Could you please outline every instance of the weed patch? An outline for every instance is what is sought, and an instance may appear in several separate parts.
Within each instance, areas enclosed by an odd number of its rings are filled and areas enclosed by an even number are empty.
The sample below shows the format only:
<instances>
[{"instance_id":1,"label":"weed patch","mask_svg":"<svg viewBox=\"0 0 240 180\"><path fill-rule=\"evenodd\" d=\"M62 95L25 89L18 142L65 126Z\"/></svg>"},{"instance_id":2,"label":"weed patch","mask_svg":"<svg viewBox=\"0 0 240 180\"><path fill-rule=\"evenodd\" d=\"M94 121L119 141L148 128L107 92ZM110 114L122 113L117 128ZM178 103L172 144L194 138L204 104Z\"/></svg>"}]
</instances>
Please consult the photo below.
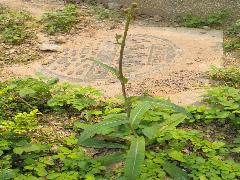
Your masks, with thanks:
<instances>
[{"instance_id":1,"label":"weed patch","mask_svg":"<svg viewBox=\"0 0 240 180\"><path fill-rule=\"evenodd\" d=\"M205 25L205 23L203 19L201 17L197 16L194 15L190 13L190 14L185 15L181 17L178 17L177 22L182 26L186 27L195 28L200 27Z\"/></svg>"},{"instance_id":2,"label":"weed patch","mask_svg":"<svg viewBox=\"0 0 240 180\"><path fill-rule=\"evenodd\" d=\"M18 11L20 12L11 11L4 9L0 15L0 31L1 39L4 43L16 45L14 44L20 44L32 36L31 34L33 34L29 30L27 25L32 18L30 14L26 12Z\"/></svg>"},{"instance_id":3,"label":"weed patch","mask_svg":"<svg viewBox=\"0 0 240 180\"><path fill-rule=\"evenodd\" d=\"M119 20L122 16L120 12L112 11L114 10L107 9L101 6L92 6L91 9L92 9L91 12L92 14L96 15L97 19L101 20L105 20L108 19L114 21L119 21Z\"/></svg>"},{"instance_id":4,"label":"weed patch","mask_svg":"<svg viewBox=\"0 0 240 180\"><path fill-rule=\"evenodd\" d=\"M219 84L230 86L237 88L239 88L240 86L240 68L236 66L232 66L234 67L219 68L213 67L212 68L210 72L211 77L215 80L216 80L221 83Z\"/></svg>"},{"instance_id":5,"label":"weed patch","mask_svg":"<svg viewBox=\"0 0 240 180\"><path fill-rule=\"evenodd\" d=\"M63 8L63 9L45 13L42 18L42 21L44 28L45 31L50 34L53 34L61 32L68 32L78 21L79 10L77 6L73 5L68 5Z\"/></svg>"},{"instance_id":6,"label":"weed patch","mask_svg":"<svg viewBox=\"0 0 240 180\"><path fill-rule=\"evenodd\" d=\"M177 18L177 22L182 26L186 27L197 28L205 26L209 26L213 27L218 26L222 26L230 16L230 12L226 10L220 10L222 11L218 11L211 14L209 14L207 18L203 18L199 16L192 14L194 13L189 13L180 17Z\"/></svg>"}]
</instances>

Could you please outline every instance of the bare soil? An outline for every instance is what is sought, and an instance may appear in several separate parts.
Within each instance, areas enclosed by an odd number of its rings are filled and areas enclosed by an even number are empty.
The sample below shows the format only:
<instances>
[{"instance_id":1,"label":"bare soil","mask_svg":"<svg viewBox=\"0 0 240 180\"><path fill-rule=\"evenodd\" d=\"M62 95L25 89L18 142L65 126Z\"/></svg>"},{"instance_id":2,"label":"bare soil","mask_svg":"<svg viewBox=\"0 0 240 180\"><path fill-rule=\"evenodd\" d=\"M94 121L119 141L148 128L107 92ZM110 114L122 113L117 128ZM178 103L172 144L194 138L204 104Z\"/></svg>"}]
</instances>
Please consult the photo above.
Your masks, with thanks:
<instances>
[{"instance_id":1,"label":"bare soil","mask_svg":"<svg viewBox=\"0 0 240 180\"><path fill-rule=\"evenodd\" d=\"M130 95L148 94L172 99L175 103L182 104L191 104L199 100L204 88L210 82L206 74L212 64L218 67L223 65L223 50L222 46L223 40L223 35L222 31L212 30L174 28L152 27L151 24L146 24L146 19L144 22L138 21L131 27L124 60L125 73L129 80L128 90ZM67 34L55 36L49 36L39 31L35 43L35 47L44 42L57 44L61 47L61 52L42 52L42 58L31 63L9 65L5 64L0 67L0 79L6 79L13 77L33 76L37 73L41 73L46 76L57 77L62 81L67 81L73 83L79 83L85 85L91 85L103 91L106 96L113 96L120 93L120 87L118 82L107 73L97 67L92 60L95 59L100 60L107 64L116 66L119 47L115 43L115 34L121 34L123 30L123 24L118 24L98 21L93 17L86 17L77 26L77 27ZM4 0L0 0L0 3L15 9L22 9L30 11L38 20L45 11L54 8L61 8L62 4L51 3L41 6L41 3L35 3L18 0L10 1ZM63 42L58 43L59 37Z\"/></svg>"}]
</instances>

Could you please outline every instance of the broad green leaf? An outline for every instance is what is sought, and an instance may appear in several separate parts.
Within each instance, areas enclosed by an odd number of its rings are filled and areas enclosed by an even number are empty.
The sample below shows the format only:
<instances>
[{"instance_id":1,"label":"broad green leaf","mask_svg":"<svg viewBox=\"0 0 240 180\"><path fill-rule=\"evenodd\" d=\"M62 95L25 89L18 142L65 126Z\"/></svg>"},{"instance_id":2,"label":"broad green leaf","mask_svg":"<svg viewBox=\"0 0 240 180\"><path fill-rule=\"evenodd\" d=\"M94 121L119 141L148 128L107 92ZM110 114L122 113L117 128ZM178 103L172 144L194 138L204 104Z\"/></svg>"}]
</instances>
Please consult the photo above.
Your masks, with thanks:
<instances>
[{"instance_id":1,"label":"broad green leaf","mask_svg":"<svg viewBox=\"0 0 240 180\"><path fill-rule=\"evenodd\" d=\"M151 140L151 139L155 138L157 134L160 127L160 125L159 124L155 124L150 127L147 127L142 130L143 134Z\"/></svg>"},{"instance_id":2,"label":"broad green leaf","mask_svg":"<svg viewBox=\"0 0 240 180\"><path fill-rule=\"evenodd\" d=\"M141 167L143 162L144 162L145 152L145 141L144 137L137 137L132 139L130 149L127 156L125 168L125 175L128 180L135 180L140 175L141 171Z\"/></svg>"},{"instance_id":3,"label":"broad green leaf","mask_svg":"<svg viewBox=\"0 0 240 180\"><path fill-rule=\"evenodd\" d=\"M99 148L125 148L127 147L121 144L109 142L108 141L93 139L91 138L84 141L85 142L80 142L79 144L86 147Z\"/></svg>"},{"instance_id":4,"label":"broad green leaf","mask_svg":"<svg viewBox=\"0 0 240 180\"><path fill-rule=\"evenodd\" d=\"M169 156L175 160L182 162L183 162L187 161L184 159L183 153L182 153L178 151L172 150L174 151L170 151L168 154Z\"/></svg>"},{"instance_id":5,"label":"broad green leaf","mask_svg":"<svg viewBox=\"0 0 240 180\"><path fill-rule=\"evenodd\" d=\"M145 127L142 131L144 135L150 139L150 140L156 138L158 136L160 136L165 133L165 132L173 129L182 122L183 122L186 117L185 115L181 114L172 114L170 117L163 122L159 124L153 124L153 125L149 127Z\"/></svg>"},{"instance_id":6,"label":"broad green leaf","mask_svg":"<svg viewBox=\"0 0 240 180\"><path fill-rule=\"evenodd\" d=\"M238 148L233 148L231 151L235 153L240 153L240 147L236 147Z\"/></svg>"},{"instance_id":7,"label":"broad green leaf","mask_svg":"<svg viewBox=\"0 0 240 180\"><path fill-rule=\"evenodd\" d=\"M0 169L0 179L3 180L9 180L14 178L16 174L16 172L12 169Z\"/></svg>"},{"instance_id":8,"label":"broad green leaf","mask_svg":"<svg viewBox=\"0 0 240 180\"><path fill-rule=\"evenodd\" d=\"M98 158L97 157L97 161L99 161L102 165L107 166L121 161L126 158L126 153L124 152L117 152L119 153L115 153L110 155L102 156Z\"/></svg>"},{"instance_id":9,"label":"broad green leaf","mask_svg":"<svg viewBox=\"0 0 240 180\"><path fill-rule=\"evenodd\" d=\"M27 87L25 87L19 91L19 95L22 97L24 97L28 96L33 97L36 93L36 91L31 88Z\"/></svg>"},{"instance_id":10,"label":"broad green leaf","mask_svg":"<svg viewBox=\"0 0 240 180\"><path fill-rule=\"evenodd\" d=\"M3 152L4 151L0 150L0 156L2 156Z\"/></svg>"},{"instance_id":11,"label":"broad green leaf","mask_svg":"<svg viewBox=\"0 0 240 180\"><path fill-rule=\"evenodd\" d=\"M175 180L186 180L191 179L188 176L188 174L174 164L166 161L163 165L163 168L169 175L171 177Z\"/></svg>"},{"instance_id":12,"label":"broad green leaf","mask_svg":"<svg viewBox=\"0 0 240 180\"><path fill-rule=\"evenodd\" d=\"M25 152L35 152L47 150L47 146L46 145L34 144L26 144L25 146L19 147L14 148L13 151L15 154L19 154L20 155L24 153Z\"/></svg>"},{"instance_id":13,"label":"broad green leaf","mask_svg":"<svg viewBox=\"0 0 240 180\"><path fill-rule=\"evenodd\" d=\"M184 108L174 104L175 103L172 103L166 100L157 99L150 97L140 97L136 99L140 100L138 101L148 102L153 105L156 105L166 109L170 109L176 112L177 112L190 116L188 117L192 117L192 115Z\"/></svg>"},{"instance_id":14,"label":"broad green leaf","mask_svg":"<svg viewBox=\"0 0 240 180\"><path fill-rule=\"evenodd\" d=\"M108 129L111 128L128 123L128 121L126 119L126 114L114 114L116 115L112 115L109 117L105 117L106 120L103 121L99 123L93 125L88 128L87 127L81 135L80 135L79 139L79 143L81 143L88 139L96 134L103 132Z\"/></svg>"},{"instance_id":15,"label":"broad green leaf","mask_svg":"<svg viewBox=\"0 0 240 180\"><path fill-rule=\"evenodd\" d=\"M42 177L44 176L47 176L48 174L48 173L44 167L40 166L33 169L37 172L37 174Z\"/></svg>"},{"instance_id":16,"label":"broad green leaf","mask_svg":"<svg viewBox=\"0 0 240 180\"><path fill-rule=\"evenodd\" d=\"M95 180L95 179L94 175L90 174L88 174L85 176L85 180Z\"/></svg>"},{"instance_id":17,"label":"broad green leaf","mask_svg":"<svg viewBox=\"0 0 240 180\"><path fill-rule=\"evenodd\" d=\"M50 79L47 83L50 85L54 85L58 83L59 82L59 78L54 78Z\"/></svg>"},{"instance_id":18,"label":"broad green leaf","mask_svg":"<svg viewBox=\"0 0 240 180\"><path fill-rule=\"evenodd\" d=\"M53 179L57 179L60 175L61 177L61 173L57 173L53 172L54 173L48 174L46 178L50 180Z\"/></svg>"},{"instance_id":19,"label":"broad green leaf","mask_svg":"<svg viewBox=\"0 0 240 180\"><path fill-rule=\"evenodd\" d=\"M95 61L96 64L106 70L110 72L115 76L122 82L126 84L128 81L129 80L125 77L124 76L122 80L119 73L119 71L115 68L110 66L99 61Z\"/></svg>"},{"instance_id":20,"label":"broad green leaf","mask_svg":"<svg viewBox=\"0 0 240 180\"><path fill-rule=\"evenodd\" d=\"M158 131L158 135L161 135L165 133L165 132L173 129L177 126L182 122L185 120L186 116L182 114L175 114L171 115L171 117L167 119L162 123L161 122L160 127Z\"/></svg>"},{"instance_id":21,"label":"broad green leaf","mask_svg":"<svg viewBox=\"0 0 240 180\"><path fill-rule=\"evenodd\" d=\"M151 108L152 105L153 104L145 101L142 102L139 102L137 106L131 111L130 117L129 121L130 119L130 123L133 128L137 128L140 122L141 118L144 114L146 112Z\"/></svg>"}]
</instances>

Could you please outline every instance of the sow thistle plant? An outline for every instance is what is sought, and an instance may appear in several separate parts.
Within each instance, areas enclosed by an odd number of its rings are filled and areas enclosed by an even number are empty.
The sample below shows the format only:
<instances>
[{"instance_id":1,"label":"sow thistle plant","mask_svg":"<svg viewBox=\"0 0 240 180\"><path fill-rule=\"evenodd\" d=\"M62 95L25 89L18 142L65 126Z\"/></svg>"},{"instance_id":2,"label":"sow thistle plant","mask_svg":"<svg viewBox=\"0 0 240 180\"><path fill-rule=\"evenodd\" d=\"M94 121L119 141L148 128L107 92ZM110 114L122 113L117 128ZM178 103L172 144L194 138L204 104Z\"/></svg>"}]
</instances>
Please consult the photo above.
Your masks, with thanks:
<instances>
[{"instance_id":1,"label":"sow thistle plant","mask_svg":"<svg viewBox=\"0 0 240 180\"><path fill-rule=\"evenodd\" d=\"M98 148L117 148L122 149L121 151L111 155L98 158L105 165L113 163L126 158L124 171L126 179L131 180L137 179L141 172L141 167L143 164L145 156L145 148L159 135L174 128L183 121L190 114L183 108L164 100L154 98L146 96L129 97L127 94L126 87L128 80L123 73L123 61L124 53L129 27L131 22L134 18L137 8L137 4L132 4L130 8L126 12L126 22L123 36L116 35L117 44L121 47L120 51L118 69L110 66L99 61L96 61L97 64L117 77L121 84L122 94L124 98L124 113L118 113L106 115L101 122L93 125L83 125L84 130L79 137L79 144L84 146ZM160 107L164 109L169 109L174 112L177 112L164 121L157 124L152 123L150 126L145 126L145 124L141 124L141 119L144 114L154 107ZM166 162L163 167L170 175L175 173L172 169L177 168L174 164ZM181 176L186 175L182 171ZM95 136L97 135L104 135L102 136Z\"/></svg>"}]
</instances>

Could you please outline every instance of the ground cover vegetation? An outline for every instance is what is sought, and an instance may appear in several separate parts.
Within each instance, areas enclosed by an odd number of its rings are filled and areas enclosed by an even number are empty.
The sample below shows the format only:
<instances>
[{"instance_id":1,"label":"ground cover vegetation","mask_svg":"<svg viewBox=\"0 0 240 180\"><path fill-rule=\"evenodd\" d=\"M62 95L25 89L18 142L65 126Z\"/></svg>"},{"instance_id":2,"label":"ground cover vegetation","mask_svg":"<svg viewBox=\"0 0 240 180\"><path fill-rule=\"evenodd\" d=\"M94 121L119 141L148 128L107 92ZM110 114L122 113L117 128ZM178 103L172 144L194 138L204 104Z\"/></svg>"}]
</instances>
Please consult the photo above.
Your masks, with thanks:
<instances>
[{"instance_id":1,"label":"ground cover vegetation","mask_svg":"<svg viewBox=\"0 0 240 180\"><path fill-rule=\"evenodd\" d=\"M24 11L12 10L4 6L0 5L0 42L2 43L0 46L0 62L7 64L26 63L31 62L40 58L41 54L37 47L37 35L39 32L47 34L49 36L55 36L61 34L67 33L82 23L84 24L84 19L90 17L97 21L113 21L118 23L120 18L122 17L121 13L116 12L105 8L101 6L89 5L84 9L80 7L73 4L66 4L65 6L59 9L54 9L51 11L43 13L43 14L39 21L28 12ZM28 48L31 46L33 48Z\"/></svg>"},{"instance_id":2,"label":"ground cover vegetation","mask_svg":"<svg viewBox=\"0 0 240 180\"><path fill-rule=\"evenodd\" d=\"M34 50L29 49L25 48L25 45L32 46L32 41L35 37L35 30L37 26L36 22L29 12L21 11L17 11L11 10L8 8L1 6L0 7L0 43L1 41L0 50L0 63L2 63L9 64L18 62L19 63L26 63L33 60L38 59L39 55L39 53Z\"/></svg>"},{"instance_id":3,"label":"ground cover vegetation","mask_svg":"<svg viewBox=\"0 0 240 180\"><path fill-rule=\"evenodd\" d=\"M4 43L11 44L19 44L26 40L26 39L30 38L32 34L30 30L29 31L31 24L28 23L33 19L29 13L22 11L10 11L9 9L2 7L0 7L0 29L1 39Z\"/></svg>"},{"instance_id":4,"label":"ground cover vegetation","mask_svg":"<svg viewBox=\"0 0 240 180\"><path fill-rule=\"evenodd\" d=\"M232 180L240 178L240 160L239 156L240 150L240 103L239 76L239 68L235 67L224 69L213 68L211 75L216 82L216 87L212 87L206 92L202 104L197 106L181 107L161 98L145 96L135 97L128 97L125 86L128 80L124 77L122 63L128 31L136 10L136 5L132 5L126 12L126 23L124 35L116 35L116 42L121 48L119 55L119 68L111 67L96 60L99 66L113 74L120 82L123 93L121 97L111 98L105 98L101 92L91 87L84 87L67 83L59 83L58 79L36 78L31 77L0 82L0 179L6 180L11 179L21 180L44 179L84 179L88 180L101 179L126 179L130 180L139 179L220 179ZM76 22L74 17L77 10L71 5L63 10L45 14L43 23L45 31L49 33L63 32L68 30ZM61 23L63 17L68 16L67 20Z\"/></svg>"},{"instance_id":5,"label":"ground cover vegetation","mask_svg":"<svg viewBox=\"0 0 240 180\"><path fill-rule=\"evenodd\" d=\"M240 31L240 20L235 20L233 21L231 17L233 16L232 12L229 10L224 9L212 13L210 14L205 18L202 17L194 14L195 13L190 12L182 15L182 16L176 18L176 22L180 25L185 27L194 28L199 28L206 27L222 29L224 30L225 38L224 47L226 51L238 50L240 47L240 35L239 37Z\"/></svg>"}]
</instances>

